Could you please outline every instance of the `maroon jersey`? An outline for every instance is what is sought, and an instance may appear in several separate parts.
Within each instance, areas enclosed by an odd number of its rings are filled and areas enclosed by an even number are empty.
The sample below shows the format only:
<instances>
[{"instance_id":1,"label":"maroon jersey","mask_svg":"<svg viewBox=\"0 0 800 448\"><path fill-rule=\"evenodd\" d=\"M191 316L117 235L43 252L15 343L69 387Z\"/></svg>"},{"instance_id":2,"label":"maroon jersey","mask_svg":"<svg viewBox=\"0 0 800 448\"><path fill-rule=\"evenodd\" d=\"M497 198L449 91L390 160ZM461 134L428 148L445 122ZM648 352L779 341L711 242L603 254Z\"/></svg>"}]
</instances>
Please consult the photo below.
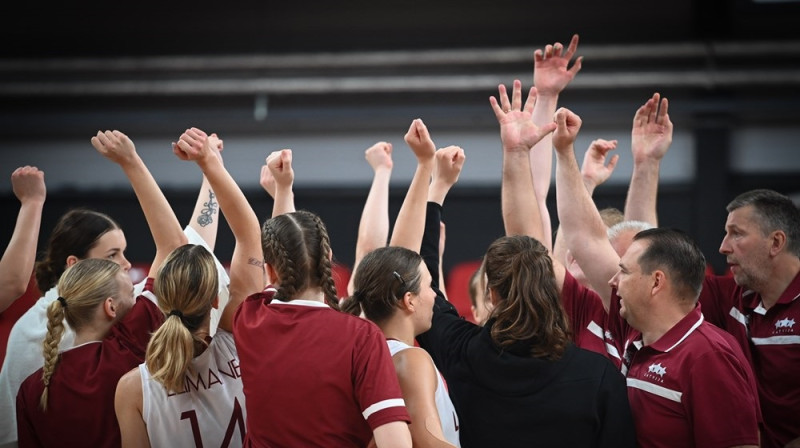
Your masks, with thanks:
<instances>
[{"instance_id":1,"label":"maroon jersey","mask_svg":"<svg viewBox=\"0 0 800 448\"><path fill-rule=\"evenodd\" d=\"M384 424L397 421L410 422L394 368L384 336L376 325L370 321L334 310L320 302L294 300L289 302L273 301L274 288L251 296L238 308L234 318L234 337L239 355L247 410L247 434L245 442L247 446L365 446L372 439L372 430Z\"/></svg>"},{"instance_id":2,"label":"maroon jersey","mask_svg":"<svg viewBox=\"0 0 800 448\"><path fill-rule=\"evenodd\" d=\"M580 347L603 355L609 359L617 368L621 367L620 341L608 324L609 315L604 309L601 298L596 292L581 285L569 272L565 270L565 277L561 295L562 304L570 320L574 343Z\"/></svg>"},{"instance_id":3,"label":"maroon jersey","mask_svg":"<svg viewBox=\"0 0 800 448\"><path fill-rule=\"evenodd\" d=\"M758 293L738 286L731 277L706 276L700 298L704 314L710 322L731 333L749 355L757 381L759 396L765 426L761 444L765 448L782 447L790 441L800 436L800 299L800 274L798 274L784 291L775 305L766 310Z\"/></svg>"},{"instance_id":4,"label":"maroon jersey","mask_svg":"<svg viewBox=\"0 0 800 448\"><path fill-rule=\"evenodd\" d=\"M40 398L44 388L42 381L42 369L37 370L23 382L17 396L17 421L19 446L70 446L119 447L121 443L119 429L114 407L114 399L117 383L123 375L144 361L144 356L151 333L157 329L164 320L163 314L152 301L143 296L138 296L134 306L124 318L114 326L104 340L86 343L63 352L50 381L47 411L43 411L40 406ZM152 291L152 279L148 279L145 290Z\"/></svg>"}]
</instances>

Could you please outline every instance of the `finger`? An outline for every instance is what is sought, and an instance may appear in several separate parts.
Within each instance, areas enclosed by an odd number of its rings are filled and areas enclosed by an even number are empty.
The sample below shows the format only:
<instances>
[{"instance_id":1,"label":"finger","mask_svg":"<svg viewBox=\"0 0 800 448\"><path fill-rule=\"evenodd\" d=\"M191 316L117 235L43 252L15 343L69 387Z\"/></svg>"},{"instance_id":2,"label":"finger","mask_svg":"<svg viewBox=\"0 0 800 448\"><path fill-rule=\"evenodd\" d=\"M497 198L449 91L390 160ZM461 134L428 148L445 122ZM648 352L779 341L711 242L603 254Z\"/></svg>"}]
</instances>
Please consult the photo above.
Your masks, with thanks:
<instances>
[{"instance_id":1,"label":"finger","mask_svg":"<svg viewBox=\"0 0 800 448\"><path fill-rule=\"evenodd\" d=\"M582 66L583 55L577 58L577 59L571 68L568 70L573 76L577 74L580 70Z\"/></svg>"},{"instance_id":2,"label":"finger","mask_svg":"<svg viewBox=\"0 0 800 448\"><path fill-rule=\"evenodd\" d=\"M522 106L521 99L521 89L522 89L520 80L514 80L513 87L512 95L511 110L515 111L517 110L521 110Z\"/></svg>"},{"instance_id":3,"label":"finger","mask_svg":"<svg viewBox=\"0 0 800 448\"><path fill-rule=\"evenodd\" d=\"M660 104L657 117L657 122L660 124L665 124L668 119L668 98L662 98Z\"/></svg>"},{"instance_id":4,"label":"finger","mask_svg":"<svg viewBox=\"0 0 800 448\"><path fill-rule=\"evenodd\" d=\"M496 98L494 96L490 96L489 99L490 104L494 112L497 119L500 120L505 116L505 114L501 107L498 103Z\"/></svg>"},{"instance_id":5,"label":"finger","mask_svg":"<svg viewBox=\"0 0 800 448\"><path fill-rule=\"evenodd\" d=\"M612 156L608 163L607 168L610 172L614 170L616 166L619 159L619 154L614 154L616 155Z\"/></svg>"},{"instance_id":6,"label":"finger","mask_svg":"<svg viewBox=\"0 0 800 448\"><path fill-rule=\"evenodd\" d=\"M655 94L653 98L648 102L649 104L647 120L647 123L654 123L656 119L658 104L658 94Z\"/></svg>"},{"instance_id":7,"label":"finger","mask_svg":"<svg viewBox=\"0 0 800 448\"><path fill-rule=\"evenodd\" d=\"M553 56L556 57L561 57L563 48L563 46L560 42L556 42L553 46Z\"/></svg>"},{"instance_id":8,"label":"finger","mask_svg":"<svg viewBox=\"0 0 800 448\"><path fill-rule=\"evenodd\" d=\"M544 59L544 55L541 49L538 49L534 51L534 60L536 64L536 62L540 62Z\"/></svg>"},{"instance_id":9,"label":"finger","mask_svg":"<svg viewBox=\"0 0 800 448\"><path fill-rule=\"evenodd\" d=\"M523 110L527 113L532 113L535 105L538 92L535 87L531 87Z\"/></svg>"},{"instance_id":10,"label":"finger","mask_svg":"<svg viewBox=\"0 0 800 448\"><path fill-rule=\"evenodd\" d=\"M498 87L500 103L501 107L504 112L509 112L511 108L510 101L508 97L507 90L505 85L501 84Z\"/></svg>"},{"instance_id":11,"label":"finger","mask_svg":"<svg viewBox=\"0 0 800 448\"><path fill-rule=\"evenodd\" d=\"M280 154L282 164L286 170L291 168L292 160L292 151L289 149L283 149Z\"/></svg>"},{"instance_id":12,"label":"finger","mask_svg":"<svg viewBox=\"0 0 800 448\"><path fill-rule=\"evenodd\" d=\"M553 54L553 45L549 44L545 46L545 58L551 58Z\"/></svg>"},{"instance_id":13,"label":"finger","mask_svg":"<svg viewBox=\"0 0 800 448\"><path fill-rule=\"evenodd\" d=\"M548 123L539 127L539 134L543 137L557 130L560 127L555 123Z\"/></svg>"},{"instance_id":14,"label":"finger","mask_svg":"<svg viewBox=\"0 0 800 448\"><path fill-rule=\"evenodd\" d=\"M577 49L579 38L578 34L573 35L573 36L567 49L563 56L567 59L571 59L574 55Z\"/></svg>"}]
</instances>

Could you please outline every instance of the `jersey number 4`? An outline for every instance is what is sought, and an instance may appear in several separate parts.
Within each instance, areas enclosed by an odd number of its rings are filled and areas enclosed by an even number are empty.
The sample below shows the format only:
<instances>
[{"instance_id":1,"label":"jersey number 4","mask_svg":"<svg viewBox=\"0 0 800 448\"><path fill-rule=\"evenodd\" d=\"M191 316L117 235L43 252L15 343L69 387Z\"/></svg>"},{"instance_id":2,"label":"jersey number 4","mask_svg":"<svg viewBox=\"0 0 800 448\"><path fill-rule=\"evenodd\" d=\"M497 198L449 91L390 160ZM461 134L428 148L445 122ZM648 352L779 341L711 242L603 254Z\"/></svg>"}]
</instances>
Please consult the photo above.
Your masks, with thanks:
<instances>
[{"instance_id":1,"label":"jersey number 4","mask_svg":"<svg viewBox=\"0 0 800 448\"><path fill-rule=\"evenodd\" d=\"M245 426L242 408L237 398L235 398L233 410L225 435L220 448L228 448L232 439L236 426L238 425L241 438L243 443L245 434ZM189 419L191 426L196 448L203 448L202 438L195 410L186 411L181 414L181 420Z\"/></svg>"}]
</instances>

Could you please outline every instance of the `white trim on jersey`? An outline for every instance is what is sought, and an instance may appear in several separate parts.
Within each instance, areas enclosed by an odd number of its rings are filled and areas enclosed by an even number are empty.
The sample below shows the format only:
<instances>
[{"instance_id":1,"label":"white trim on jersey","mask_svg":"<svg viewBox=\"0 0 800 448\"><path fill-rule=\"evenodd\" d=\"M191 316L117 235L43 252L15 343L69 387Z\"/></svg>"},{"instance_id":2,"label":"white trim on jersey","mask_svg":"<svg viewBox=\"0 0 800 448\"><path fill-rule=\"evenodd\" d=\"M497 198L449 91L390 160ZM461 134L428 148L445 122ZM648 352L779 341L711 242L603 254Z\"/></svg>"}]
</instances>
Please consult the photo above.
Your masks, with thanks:
<instances>
[{"instance_id":1,"label":"white trim on jersey","mask_svg":"<svg viewBox=\"0 0 800 448\"><path fill-rule=\"evenodd\" d=\"M800 335L780 335L763 338L750 338L754 345L785 345L800 344Z\"/></svg>"},{"instance_id":2,"label":"white trim on jersey","mask_svg":"<svg viewBox=\"0 0 800 448\"><path fill-rule=\"evenodd\" d=\"M747 326L748 322L748 320L747 316L742 313L741 311L734 307L732 307L729 313L731 317L732 317L737 321L742 324L742 325Z\"/></svg>"},{"instance_id":3,"label":"white trim on jersey","mask_svg":"<svg viewBox=\"0 0 800 448\"><path fill-rule=\"evenodd\" d=\"M370 406L361 413L366 421L372 414L383 410L394 407L405 407L404 399L390 399L381 401L374 404Z\"/></svg>"},{"instance_id":4,"label":"white trim on jersey","mask_svg":"<svg viewBox=\"0 0 800 448\"><path fill-rule=\"evenodd\" d=\"M669 389L662 386L659 386L649 382L637 379L627 378L626 380L627 386L645 391L669 400L680 403L682 396L682 392Z\"/></svg>"}]
</instances>

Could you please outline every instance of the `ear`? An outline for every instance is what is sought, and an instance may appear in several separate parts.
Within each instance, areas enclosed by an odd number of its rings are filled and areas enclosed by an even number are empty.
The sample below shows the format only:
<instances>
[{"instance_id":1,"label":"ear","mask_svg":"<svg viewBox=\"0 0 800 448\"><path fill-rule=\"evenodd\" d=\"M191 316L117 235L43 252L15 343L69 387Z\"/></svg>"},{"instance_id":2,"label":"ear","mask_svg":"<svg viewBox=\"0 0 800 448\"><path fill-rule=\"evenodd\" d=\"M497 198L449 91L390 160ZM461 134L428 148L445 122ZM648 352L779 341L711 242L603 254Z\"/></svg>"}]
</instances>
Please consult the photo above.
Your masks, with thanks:
<instances>
[{"instance_id":1,"label":"ear","mask_svg":"<svg viewBox=\"0 0 800 448\"><path fill-rule=\"evenodd\" d=\"M651 275L652 281L651 295L653 296L659 293L664 291L667 287L667 280L666 275L663 271L659 270L655 270Z\"/></svg>"},{"instance_id":2,"label":"ear","mask_svg":"<svg viewBox=\"0 0 800 448\"><path fill-rule=\"evenodd\" d=\"M109 319L112 320L116 318L116 306L113 298L109 297L104 300L103 304L103 308L104 312Z\"/></svg>"},{"instance_id":3,"label":"ear","mask_svg":"<svg viewBox=\"0 0 800 448\"><path fill-rule=\"evenodd\" d=\"M219 296L216 296L212 304L212 306L214 309L218 309L219 305Z\"/></svg>"},{"instance_id":4,"label":"ear","mask_svg":"<svg viewBox=\"0 0 800 448\"><path fill-rule=\"evenodd\" d=\"M66 266L69 267L73 265L79 261L79 258L73 255L69 255L66 260Z\"/></svg>"},{"instance_id":5,"label":"ear","mask_svg":"<svg viewBox=\"0 0 800 448\"><path fill-rule=\"evenodd\" d=\"M415 308L414 297L411 292L406 292L403 297L401 303L401 308L411 313L415 312Z\"/></svg>"},{"instance_id":6,"label":"ear","mask_svg":"<svg viewBox=\"0 0 800 448\"><path fill-rule=\"evenodd\" d=\"M280 280L278 275L274 268L270 264L266 263L264 264L265 268L267 277L267 282L268 284L277 285L279 284Z\"/></svg>"},{"instance_id":7,"label":"ear","mask_svg":"<svg viewBox=\"0 0 800 448\"><path fill-rule=\"evenodd\" d=\"M782 252L786 246L787 242L787 237L784 231L780 230L775 230L770 236L769 243L770 241L770 255L774 257Z\"/></svg>"},{"instance_id":8,"label":"ear","mask_svg":"<svg viewBox=\"0 0 800 448\"><path fill-rule=\"evenodd\" d=\"M500 300L500 297L496 290L492 288L489 288L489 295L490 301L493 306L496 306Z\"/></svg>"}]
</instances>

